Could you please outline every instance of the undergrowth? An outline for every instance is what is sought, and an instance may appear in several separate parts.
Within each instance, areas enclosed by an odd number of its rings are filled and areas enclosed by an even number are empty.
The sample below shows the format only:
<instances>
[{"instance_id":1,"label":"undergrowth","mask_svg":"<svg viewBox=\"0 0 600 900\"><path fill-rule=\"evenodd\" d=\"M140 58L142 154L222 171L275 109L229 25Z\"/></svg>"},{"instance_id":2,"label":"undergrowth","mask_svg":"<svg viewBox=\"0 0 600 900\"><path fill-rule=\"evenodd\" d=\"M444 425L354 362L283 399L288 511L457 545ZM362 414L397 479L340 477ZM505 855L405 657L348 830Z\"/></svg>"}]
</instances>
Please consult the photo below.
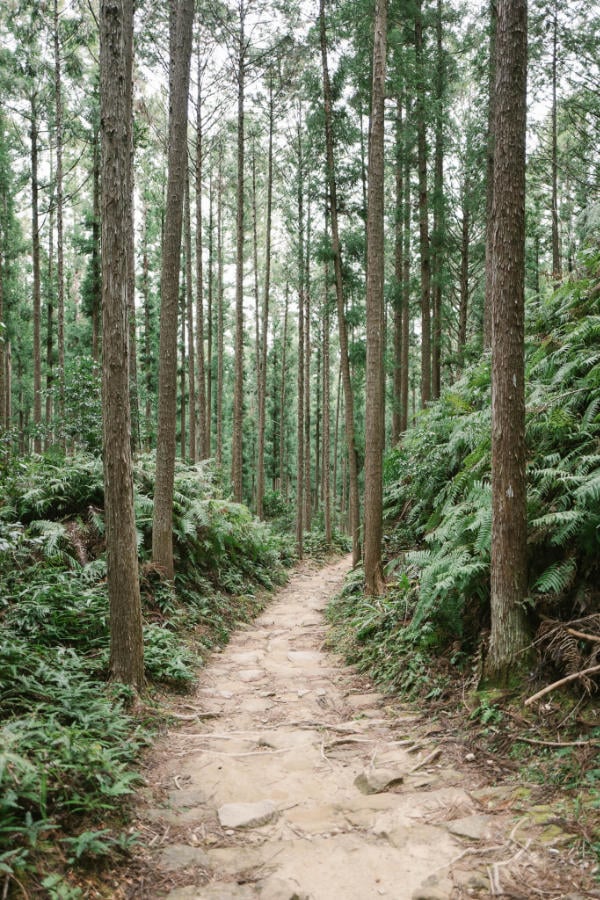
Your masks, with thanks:
<instances>
[{"instance_id":1,"label":"undergrowth","mask_svg":"<svg viewBox=\"0 0 600 900\"><path fill-rule=\"evenodd\" d=\"M145 718L132 714L127 688L106 684L109 644L101 462L92 455L79 454L66 460L56 455L31 459L3 458L0 479L0 892L27 882L27 890L58 898L83 897L81 890L63 878L65 866L85 866L126 853L134 838L117 825L125 802L141 781L132 766L157 724L150 711ZM174 535L177 576L173 585L150 563L154 458L141 458L135 470L135 505L144 619L145 668L148 683L185 691L206 648L225 641L237 622L246 621L261 609L266 591L285 579L285 567L293 558L292 543L252 517L246 508L219 497L208 466L178 464L175 483Z\"/></svg>"},{"instance_id":2,"label":"undergrowth","mask_svg":"<svg viewBox=\"0 0 600 900\"><path fill-rule=\"evenodd\" d=\"M344 647L350 659L392 689L419 695L442 690L445 679L464 672L475 682L489 624L489 580L491 535L490 438L491 379L489 357L484 356L423 413L398 446L390 452L384 464L388 591L382 598L364 598L359 575L329 610L336 629L333 639ZM591 253L583 260L584 271L550 295L529 302L526 356L529 589L526 605L542 668L555 677L597 664L600 653L600 643L569 636L564 624L577 619L581 631L600 633L600 418L600 294L598 287L599 258ZM582 687L595 688L592 680Z\"/></svg>"}]
</instances>

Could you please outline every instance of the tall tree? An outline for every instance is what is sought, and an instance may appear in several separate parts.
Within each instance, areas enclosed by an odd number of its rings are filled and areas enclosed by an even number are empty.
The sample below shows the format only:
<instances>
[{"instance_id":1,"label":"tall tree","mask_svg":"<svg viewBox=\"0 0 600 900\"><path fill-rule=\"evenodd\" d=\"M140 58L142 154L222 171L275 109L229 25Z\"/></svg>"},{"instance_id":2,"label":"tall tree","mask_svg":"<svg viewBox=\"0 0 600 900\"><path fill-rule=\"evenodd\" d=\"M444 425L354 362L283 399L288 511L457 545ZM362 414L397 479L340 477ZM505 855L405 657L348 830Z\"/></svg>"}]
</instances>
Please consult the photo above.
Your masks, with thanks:
<instances>
[{"instance_id":1,"label":"tall tree","mask_svg":"<svg viewBox=\"0 0 600 900\"><path fill-rule=\"evenodd\" d=\"M417 0L415 15L415 53L417 81L415 110L417 133L417 149L419 192L419 219L421 282L421 401L424 406L431 400L431 282L428 191L427 174L427 139L425 69L423 41L423 23L422 0Z\"/></svg>"},{"instance_id":2,"label":"tall tree","mask_svg":"<svg viewBox=\"0 0 600 900\"><path fill-rule=\"evenodd\" d=\"M387 0L377 0L375 9L372 84L372 102L369 145L367 234L366 339L365 458L364 542L365 589L368 595L379 595L383 589L382 554L382 504L383 482L384 406L384 139L384 110L386 67Z\"/></svg>"},{"instance_id":3,"label":"tall tree","mask_svg":"<svg viewBox=\"0 0 600 900\"><path fill-rule=\"evenodd\" d=\"M173 540L172 523L174 472L176 448L177 344L177 320L184 190L187 165L187 116L194 7L193 0L177 0L170 82L167 198L166 202L161 281L160 347L157 456L153 524L152 551L154 563L163 568L167 578L174 578Z\"/></svg>"},{"instance_id":4,"label":"tall tree","mask_svg":"<svg viewBox=\"0 0 600 900\"><path fill-rule=\"evenodd\" d=\"M328 65L328 54L325 9L325 0L320 0L319 15L323 89L326 150L326 173L327 189L330 205L331 239L334 268L338 321L341 375L343 386L345 427L349 467L349 514L353 564L357 565L360 559L359 523L358 465L354 427L354 399L351 376L343 280L342 262L338 220L337 182L335 173L332 93Z\"/></svg>"},{"instance_id":5,"label":"tall tree","mask_svg":"<svg viewBox=\"0 0 600 900\"><path fill-rule=\"evenodd\" d=\"M128 171L131 166L133 28L133 0L102 0L100 11L100 66L102 157L102 296L103 318L103 448L108 587L110 604L110 673L112 679L130 685L139 693L144 684L143 641L136 532L133 502L133 486L130 435L128 291L130 287L129 232L133 230L132 178Z\"/></svg>"},{"instance_id":6,"label":"tall tree","mask_svg":"<svg viewBox=\"0 0 600 900\"><path fill-rule=\"evenodd\" d=\"M498 13L494 130L494 179L491 229L492 367L492 538L491 561L491 631L487 670L488 678L500 682L507 681L529 641L523 602L527 591L527 534L525 456L524 339L525 161L527 60L527 0L498 0Z\"/></svg>"},{"instance_id":7,"label":"tall tree","mask_svg":"<svg viewBox=\"0 0 600 900\"><path fill-rule=\"evenodd\" d=\"M245 0L238 0L239 27L237 55L237 177L236 222L235 343L233 415L232 452L232 479L234 499L238 502L242 502L243 488L243 390L244 366L244 317L243 294L245 217L244 198L245 135L245 83L247 59L247 45L245 31L246 9Z\"/></svg>"}]
</instances>

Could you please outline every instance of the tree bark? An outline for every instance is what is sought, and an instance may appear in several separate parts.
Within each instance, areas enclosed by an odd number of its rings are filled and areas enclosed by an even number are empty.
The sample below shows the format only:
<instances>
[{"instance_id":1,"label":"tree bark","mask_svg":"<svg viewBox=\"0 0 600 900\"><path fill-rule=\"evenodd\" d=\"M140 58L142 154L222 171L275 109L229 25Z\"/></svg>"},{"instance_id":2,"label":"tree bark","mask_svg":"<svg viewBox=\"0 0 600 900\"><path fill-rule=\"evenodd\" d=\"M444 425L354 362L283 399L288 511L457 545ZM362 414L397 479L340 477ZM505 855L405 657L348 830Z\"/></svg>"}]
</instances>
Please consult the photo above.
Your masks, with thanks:
<instances>
[{"instance_id":1,"label":"tree bark","mask_svg":"<svg viewBox=\"0 0 600 900\"><path fill-rule=\"evenodd\" d=\"M243 297L245 216L244 211L244 167L245 163L244 104L246 54L245 25L246 10L244 0L238 0L239 18L239 32L237 70L238 89L237 106L237 194L236 237L235 344L232 453L232 479L234 500L242 503L243 493L243 388L244 366L244 318Z\"/></svg>"},{"instance_id":2,"label":"tree bark","mask_svg":"<svg viewBox=\"0 0 600 900\"><path fill-rule=\"evenodd\" d=\"M198 422L197 453L199 458L204 459L210 457L210 424L207 406L206 371L204 352L204 298L203 249L203 213L202 208L203 156L202 88L201 90L202 70L199 46L198 49L197 72L196 123L196 149L195 172L196 212L196 348L197 372L197 418ZM194 397L194 410L196 409Z\"/></svg>"},{"instance_id":3,"label":"tree bark","mask_svg":"<svg viewBox=\"0 0 600 900\"><path fill-rule=\"evenodd\" d=\"M41 364L41 289L40 266L40 239L38 197L38 129L37 96L34 92L30 99L31 121L30 135L31 139L31 181L32 253L33 294L33 390L34 394L33 421L35 431L33 448L35 453L41 453L42 449L41 431L42 415L41 389L42 385Z\"/></svg>"},{"instance_id":4,"label":"tree bark","mask_svg":"<svg viewBox=\"0 0 600 900\"><path fill-rule=\"evenodd\" d=\"M304 399L305 377L305 280L304 245L304 185L303 181L304 165L302 147L302 136L301 123L299 114L297 131L298 153L298 183L297 198L298 220L298 360L297 383L297 465L296 488L296 542L298 557L303 558L304 508L304 489L305 485L304 454L305 450L304 437L304 422L305 404Z\"/></svg>"},{"instance_id":5,"label":"tree bark","mask_svg":"<svg viewBox=\"0 0 600 900\"><path fill-rule=\"evenodd\" d=\"M133 28L133 0L102 0L100 11L100 79L102 150L102 185L101 194L102 230L103 381L103 444L107 575L110 606L110 679L132 686L139 693L144 685L143 640L135 519L134 515L129 394L129 331L128 322L131 261L127 258L131 247L129 235L133 228L130 166L131 161Z\"/></svg>"},{"instance_id":6,"label":"tree bark","mask_svg":"<svg viewBox=\"0 0 600 900\"><path fill-rule=\"evenodd\" d=\"M409 365L410 343L410 294L411 214L411 176L410 149L407 136L405 140L404 153L404 222L403 226L404 240L402 289L402 345L401 368L401 433L406 432L408 425L409 401Z\"/></svg>"},{"instance_id":7,"label":"tree bark","mask_svg":"<svg viewBox=\"0 0 600 900\"><path fill-rule=\"evenodd\" d=\"M560 243L558 197L558 165L557 88L558 40L558 17L557 0L555 0L554 5L552 27L553 31L552 44L552 99L551 122L552 137L551 168L552 194L551 200L552 226L552 267L553 277L558 283L562 278L562 266L560 250Z\"/></svg>"},{"instance_id":8,"label":"tree bark","mask_svg":"<svg viewBox=\"0 0 600 900\"><path fill-rule=\"evenodd\" d=\"M404 219L403 204L404 200L403 119L402 99L398 97L396 109L395 185L395 204L394 265L393 371L392 444L397 444L400 439L402 419L402 333L403 261L404 239L403 229Z\"/></svg>"},{"instance_id":9,"label":"tree bark","mask_svg":"<svg viewBox=\"0 0 600 900\"><path fill-rule=\"evenodd\" d=\"M442 303L442 291L444 244L444 129L445 67L443 40L443 9L442 0L437 0L436 29L436 89L434 166L433 215L432 254L432 324L433 328L432 343L432 399L439 399L441 388Z\"/></svg>"},{"instance_id":10,"label":"tree bark","mask_svg":"<svg viewBox=\"0 0 600 900\"><path fill-rule=\"evenodd\" d=\"M365 588L367 595L376 596L382 592L384 582L382 566L382 523L384 416L384 170L384 112L386 55L387 0L377 0L375 9L371 115L368 172L366 320L365 473L364 530L364 556Z\"/></svg>"},{"instance_id":11,"label":"tree bark","mask_svg":"<svg viewBox=\"0 0 600 900\"><path fill-rule=\"evenodd\" d=\"M524 662L523 652L530 642L523 602L527 592L527 545L524 368L525 166L526 93L527 71L527 0L498 0L497 59L494 128L494 188L491 229L492 366L492 538L491 561L491 636L486 668L487 679L505 684Z\"/></svg>"},{"instance_id":12,"label":"tree bark","mask_svg":"<svg viewBox=\"0 0 600 900\"><path fill-rule=\"evenodd\" d=\"M330 203L331 231L336 291L341 367L341 375L343 384L346 439L348 450L350 489L349 487L349 524L352 541L352 559L355 566L359 563L361 555L359 539L359 522L358 465L354 429L354 400L352 387L344 297L341 253L338 220L337 185L335 174L333 126L332 121L332 99L327 57L327 42L325 16L325 0L320 0L320 36L322 64L326 152L327 185Z\"/></svg>"},{"instance_id":13,"label":"tree bark","mask_svg":"<svg viewBox=\"0 0 600 900\"><path fill-rule=\"evenodd\" d=\"M485 290L484 305L483 346L485 350L490 350L492 343L492 233L491 229L494 183L495 137L494 131L496 79L496 39L498 12L498 0L489 0L490 7L489 44L489 83L488 122L486 148L486 235L485 258Z\"/></svg>"},{"instance_id":14,"label":"tree bark","mask_svg":"<svg viewBox=\"0 0 600 900\"><path fill-rule=\"evenodd\" d=\"M257 516L263 518L263 507L265 476L264 454L265 450L267 349L270 297L271 265L273 166L274 110L273 76L269 77L269 103L267 197L265 246L265 274L263 294L261 346L259 369L258 415L258 460L257 483Z\"/></svg>"},{"instance_id":15,"label":"tree bark","mask_svg":"<svg viewBox=\"0 0 600 900\"><path fill-rule=\"evenodd\" d=\"M427 146L425 108L425 78L423 54L423 37L422 0L417 0L415 18L415 47L417 78L416 107L417 133L417 154L419 189L419 220L421 283L421 402L424 407L431 399L431 287L430 252L427 174Z\"/></svg>"},{"instance_id":16,"label":"tree bark","mask_svg":"<svg viewBox=\"0 0 600 900\"><path fill-rule=\"evenodd\" d=\"M223 382L224 370L223 358L224 350L224 288L223 269L224 265L223 254L223 148L221 143L219 151L218 185L217 208L217 386L216 409L216 455L219 466L223 465L223 396L224 386Z\"/></svg>"},{"instance_id":17,"label":"tree bark","mask_svg":"<svg viewBox=\"0 0 600 900\"><path fill-rule=\"evenodd\" d=\"M186 169L186 190L184 204L185 264L186 293L187 305L185 320L187 324L188 372L189 422L189 433L188 456L191 464L196 463L197 446L196 421L202 427L204 410L198 417L196 398L196 355L194 321L194 305L192 267L192 254L190 178L189 179L189 165ZM197 328L201 327L198 321Z\"/></svg>"},{"instance_id":18,"label":"tree bark","mask_svg":"<svg viewBox=\"0 0 600 900\"><path fill-rule=\"evenodd\" d=\"M176 449L177 341L177 319L184 185L187 162L187 113L194 4L192 0L179 0L177 10L174 63L171 67L173 84L169 102L168 176L161 281L160 348L157 456L152 545L153 562L163 569L167 578L172 579L174 574L172 516L175 455Z\"/></svg>"},{"instance_id":19,"label":"tree bark","mask_svg":"<svg viewBox=\"0 0 600 900\"><path fill-rule=\"evenodd\" d=\"M63 190L63 119L62 96L62 78L60 54L58 0L54 0L53 16L54 22L54 70L55 104L56 162L56 213L57 235L57 338L58 360L58 412L60 424L59 437L60 443L65 444L63 435L65 411L64 407L65 395L65 371L64 300L64 265L63 210L64 203Z\"/></svg>"}]
</instances>

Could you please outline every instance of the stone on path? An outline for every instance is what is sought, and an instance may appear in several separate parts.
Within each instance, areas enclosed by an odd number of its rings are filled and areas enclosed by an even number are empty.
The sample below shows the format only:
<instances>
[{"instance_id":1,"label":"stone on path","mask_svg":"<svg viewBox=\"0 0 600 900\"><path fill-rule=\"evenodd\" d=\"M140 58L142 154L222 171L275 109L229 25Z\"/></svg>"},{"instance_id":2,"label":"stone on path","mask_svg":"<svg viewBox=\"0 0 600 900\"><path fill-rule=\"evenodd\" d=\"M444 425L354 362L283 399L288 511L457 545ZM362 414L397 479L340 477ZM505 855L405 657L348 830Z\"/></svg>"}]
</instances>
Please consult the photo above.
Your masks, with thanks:
<instances>
[{"instance_id":1,"label":"stone on path","mask_svg":"<svg viewBox=\"0 0 600 900\"><path fill-rule=\"evenodd\" d=\"M275 804L268 799L253 803L233 803L225 804L218 809L218 818L222 828L250 828L259 827L267 824L277 817L278 812Z\"/></svg>"},{"instance_id":2,"label":"stone on path","mask_svg":"<svg viewBox=\"0 0 600 900\"><path fill-rule=\"evenodd\" d=\"M456 819L445 823L446 829L452 834L472 840L488 840L491 836L491 825L494 817L489 815L480 815L475 814Z\"/></svg>"},{"instance_id":3,"label":"stone on path","mask_svg":"<svg viewBox=\"0 0 600 900\"><path fill-rule=\"evenodd\" d=\"M385 792L391 788L402 783L404 779L404 773L397 770L385 769L367 769L358 775L354 782L355 786L364 794L373 794Z\"/></svg>"},{"instance_id":4,"label":"stone on path","mask_svg":"<svg viewBox=\"0 0 600 900\"><path fill-rule=\"evenodd\" d=\"M200 848L182 844L172 844L167 846L161 851L159 859L161 867L171 871L192 866L196 866L206 868L210 868L210 860L206 852Z\"/></svg>"}]
</instances>

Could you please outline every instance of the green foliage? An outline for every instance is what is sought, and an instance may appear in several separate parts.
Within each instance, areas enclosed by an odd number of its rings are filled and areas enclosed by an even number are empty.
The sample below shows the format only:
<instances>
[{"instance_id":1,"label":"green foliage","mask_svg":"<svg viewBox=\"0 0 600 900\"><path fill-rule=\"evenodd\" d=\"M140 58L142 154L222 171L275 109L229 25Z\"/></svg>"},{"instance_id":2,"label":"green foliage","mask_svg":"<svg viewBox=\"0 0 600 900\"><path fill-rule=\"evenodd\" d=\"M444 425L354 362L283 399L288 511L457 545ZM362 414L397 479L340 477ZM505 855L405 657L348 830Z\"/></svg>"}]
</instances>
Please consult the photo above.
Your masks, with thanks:
<instances>
[{"instance_id":1,"label":"green foliage","mask_svg":"<svg viewBox=\"0 0 600 900\"><path fill-rule=\"evenodd\" d=\"M2 472L0 520L0 874L19 878L25 869L38 866L53 842L61 840L65 857L73 866L127 851L132 838L106 830L106 816L120 810L140 780L131 767L148 736L148 727L139 725L127 711L128 692L121 687L104 685L109 655L109 620L102 506L102 464L94 455L79 453L65 460L59 452L42 457L10 462ZM142 457L135 471L135 507L140 551L146 673L149 683L163 683L178 690L189 688L201 659L194 646L226 641L231 627L261 609L261 592L286 577L282 559L289 558L289 545L265 524L255 521L246 508L217 497L210 468L178 464L175 482L174 530L177 567L176 583L166 582L150 563L154 459ZM49 897L78 897L76 888L42 867Z\"/></svg>"},{"instance_id":2,"label":"green foliage","mask_svg":"<svg viewBox=\"0 0 600 900\"><path fill-rule=\"evenodd\" d=\"M375 601L360 596L351 603L343 598L335 616L353 657L389 684L406 685L406 663L411 654L439 654L456 645L461 649L451 657L459 662L461 652L474 652L489 621L489 577L491 534L490 359L484 358L420 415L416 425L387 457L385 472L389 586L388 595ZM529 309L527 361L527 411L529 558L529 596L526 600L533 621L540 612L558 619L575 618L598 608L600 576L600 322L596 281L599 260L590 256L585 277L564 284L553 296L536 301Z\"/></svg>"}]
</instances>

